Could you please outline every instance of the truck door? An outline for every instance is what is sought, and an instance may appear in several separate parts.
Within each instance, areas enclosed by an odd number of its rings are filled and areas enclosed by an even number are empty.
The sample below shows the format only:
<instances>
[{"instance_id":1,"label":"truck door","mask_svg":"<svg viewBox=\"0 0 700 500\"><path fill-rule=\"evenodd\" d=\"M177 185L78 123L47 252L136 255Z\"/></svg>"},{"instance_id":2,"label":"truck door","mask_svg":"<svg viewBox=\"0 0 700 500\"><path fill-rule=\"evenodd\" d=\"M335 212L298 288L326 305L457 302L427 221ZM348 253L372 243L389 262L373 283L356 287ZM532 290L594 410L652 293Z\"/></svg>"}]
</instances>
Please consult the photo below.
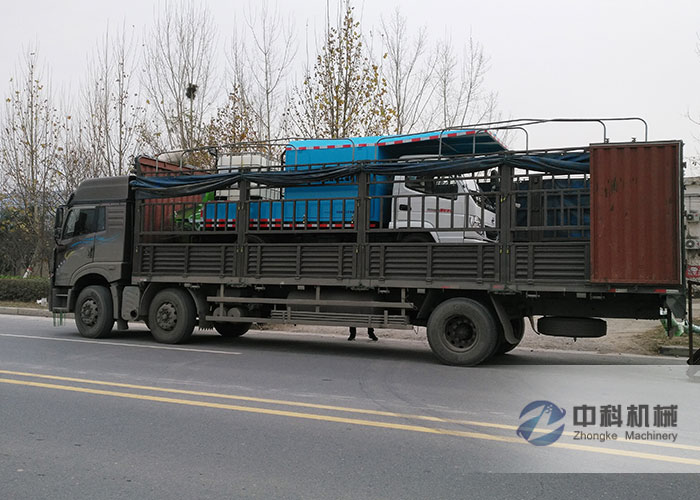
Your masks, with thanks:
<instances>
[{"instance_id":1,"label":"truck door","mask_svg":"<svg viewBox=\"0 0 700 500\"><path fill-rule=\"evenodd\" d=\"M398 206L391 212L397 216L393 227L409 227L432 232L436 240L440 242L462 242L465 235L457 229L464 227L465 197L459 183L452 179L439 179L424 177L409 176L404 179L397 177L395 186L394 201Z\"/></svg>"},{"instance_id":2,"label":"truck door","mask_svg":"<svg viewBox=\"0 0 700 500\"><path fill-rule=\"evenodd\" d=\"M427 178L409 176L404 179L397 177L393 199L397 206L392 212L397 217L393 222L393 227L407 227L420 228L432 232L437 242L450 242L454 243L490 241L494 233L488 228L496 228L495 211L491 198L482 192L475 179Z\"/></svg>"},{"instance_id":3,"label":"truck door","mask_svg":"<svg viewBox=\"0 0 700 500\"><path fill-rule=\"evenodd\" d=\"M125 251L125 241L130 241L124 231L127 226L128 214L130 211L126 203L115 203L98 208L98 221L95 234L94 251L94 261L103 265L107 273L111 270L116 271L116 265L120 264L126 260Z\"/></svg>"},{"instance_id":4,"label":"truck door","mask_svg":"<svg viewBox=\"0 0 700 500\"><path fill-rule=\"evenodd\" d=\"M71 208L66 217L61 236L57 242L55 266L55 286L69 286L73 284L75 273L85 266L93 262L94 258L95 236L98 231L104 230L105 223L104 208L92 206L76 206Z\"/></svg>"}]
</instances>

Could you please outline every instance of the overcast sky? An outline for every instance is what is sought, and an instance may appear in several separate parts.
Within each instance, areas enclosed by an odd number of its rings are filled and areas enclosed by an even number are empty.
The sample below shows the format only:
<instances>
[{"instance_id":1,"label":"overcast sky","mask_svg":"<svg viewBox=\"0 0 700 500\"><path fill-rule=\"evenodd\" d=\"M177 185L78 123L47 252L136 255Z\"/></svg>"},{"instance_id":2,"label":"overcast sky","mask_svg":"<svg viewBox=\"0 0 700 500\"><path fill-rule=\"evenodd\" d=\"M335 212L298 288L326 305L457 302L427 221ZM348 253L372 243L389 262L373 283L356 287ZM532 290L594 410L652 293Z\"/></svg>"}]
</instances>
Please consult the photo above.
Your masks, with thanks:
<instances>
[{"instance_id":1,"label":"overcast sky","mask_svg":"<svg viewBox=\"0 0 700 500\"><path fill-rule=\"evenodd\" d=\"M499 108L507 117L590 117L641 116L649 122L650 139L684 139L688 156L700 154L700 128L687 118L688 112L700 119L700 57L697 53L700 29L700 0L606 0L573 1L559 0L502 0L494 2L464 0L416 1L354 1L366 28L378 25L380 15L389 16L399 3L411 30L426 25L434 41L450 32L455 46L464 43L471 32L492 59L487 84L499 94ZM114 27L125 23L144 30L149 24L159 3L151 0L33 0L17 1L3 0L0 36L0 95L8 94L8 81L16 69L23 50L38 44L40 59L50 70L54 93L71 97L77 92L90 50L96 46L108 23ZM603 134L595 126L570 127L555 125L531 131L531 146L575 146L600 140ZM327 0L300 0L280 3L280 10L294 20L302 47L307 24L312 32L321 28ZM210 0L206 2L213 13L222 40L242 18L242 9L249 4L247 0ZM613 127L609 134L612 140L643 139L642 128L635 125Z\"/></svg>"}]
</instances>

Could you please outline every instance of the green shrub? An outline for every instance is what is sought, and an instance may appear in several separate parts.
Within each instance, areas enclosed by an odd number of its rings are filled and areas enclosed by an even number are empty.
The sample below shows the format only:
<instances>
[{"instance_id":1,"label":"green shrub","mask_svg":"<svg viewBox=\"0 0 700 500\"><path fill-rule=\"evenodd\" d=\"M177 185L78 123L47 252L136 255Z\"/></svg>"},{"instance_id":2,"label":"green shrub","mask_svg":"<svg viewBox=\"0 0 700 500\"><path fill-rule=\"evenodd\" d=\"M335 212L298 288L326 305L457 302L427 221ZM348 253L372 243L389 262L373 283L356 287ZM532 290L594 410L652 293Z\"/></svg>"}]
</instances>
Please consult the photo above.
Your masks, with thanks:
<instances>
[{"instance_id":1,"label":"green shrub","mask_svg":"<svg viewBox=\"0 0 700 500\"><path fill-rule=\"evenodd\" d=\"M30 278L24 279L16 277L0 277L0 300L7 301L33 302L44 297L48 298L50 287L49 278Z\"/></svg>"}]
</instances>

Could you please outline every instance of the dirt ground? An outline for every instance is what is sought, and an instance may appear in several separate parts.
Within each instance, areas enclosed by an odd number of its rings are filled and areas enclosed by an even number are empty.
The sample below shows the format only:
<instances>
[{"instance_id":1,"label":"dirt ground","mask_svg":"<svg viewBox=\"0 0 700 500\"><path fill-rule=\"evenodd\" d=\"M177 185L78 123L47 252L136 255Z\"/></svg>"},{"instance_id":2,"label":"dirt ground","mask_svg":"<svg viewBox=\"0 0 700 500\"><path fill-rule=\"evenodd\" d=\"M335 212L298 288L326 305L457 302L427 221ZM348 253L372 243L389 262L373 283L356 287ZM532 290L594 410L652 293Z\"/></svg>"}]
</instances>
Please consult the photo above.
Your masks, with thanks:
<instances>
[{"instance_id":1,"label":"dirt ground","mask_svg":"<svg viewBox=\"0 0 700 500\"><path fill-rule=\"evenodd\" d=\"M605 354L625 354L658 355L661 346L688 346L688 335L668 337L665 329L658 320L607 319L607 335L600 338L577 339L539 335L533 329L530 323L527 319L525 335L518 349L584 351ZM417 327L409 330L375 330L378 338L411 339L427 342L424 328ZM302 325L285 325L285 330L313 333L330 333L347 336L348 332L347 328L321 327ZM366 330L359 328L357 334L357 339L366 339ZM692 302L694 311L700 311L700 300L696 299ZM694 313L694 324L700 325L700 314ZM700 347L700 334L695 334L694 343ZM278 325L270 325L267 330L283 329Z\"/></svg>"},{"instance_id":2,"label":"dirt ground","mask_svg":"<svg viewBox=\"0 0 700 500\"><path fill-rule=\"evenodd\" d=\"M619 353L632 354L655 355L659 353L659 347L667 345L687 345L688 340L687 336L668 338L665 330L659 321L649 320L633 320L607 319L608 334L604 337L591 339L580 339L562 338L538 335L533 331L528 320L525 336L519 348L568 350L597 352L603 354L612 354Z\"/></svg>"},{"instance_id":3,"label":"dirt ground","mask_svg":"<svg viewBox=\"0 0 700 500\"><path fill-rule=\"evenodd\" d=\"M552 337L536 334L527 320L525 337L517 349L541 349L586 351L604 354L614 354L619 353L649 355L657 355L661 345L676 345L687 346L688 340L687 336L668 338L664 329L659 321L645 320L630 320L608 319L608 334L602 338L590 339L577 339ZM332 334L340 336L347 336L348 328L335 327L300 325L268 325L264 330L282 330L318 334ZM425 328L418 327L413 329L403 330L379 329L375 331L379 338L404 339L425 341ZM358 328L357 340L366 340L366 329ZM700 345L700 335L697 341Z\"/></svg>"}]
</instances>

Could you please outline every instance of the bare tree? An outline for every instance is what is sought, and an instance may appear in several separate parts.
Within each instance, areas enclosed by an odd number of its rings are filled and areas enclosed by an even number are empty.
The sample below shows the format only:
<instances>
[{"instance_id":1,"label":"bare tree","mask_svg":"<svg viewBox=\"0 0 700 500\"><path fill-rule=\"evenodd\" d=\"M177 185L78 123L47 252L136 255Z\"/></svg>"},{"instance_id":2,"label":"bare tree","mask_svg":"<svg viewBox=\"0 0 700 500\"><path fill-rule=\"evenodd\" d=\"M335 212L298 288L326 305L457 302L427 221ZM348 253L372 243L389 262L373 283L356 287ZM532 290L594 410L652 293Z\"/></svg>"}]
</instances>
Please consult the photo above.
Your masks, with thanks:
<instances>
[{"instance_id":1,"label":"bare tree","mask_svg":"<svg viewBox=\"0 0 700 500\"><path fill-rule=\"evenodd\" d=\"M250 97L250 89L249 72L246 65L246 59L240 46L239 36L233 35L228 59L229 63L227 71L227 97L225 102L217 107L215 113L210 119L207 126L207 145L225 145L229 146L246 142L256 142L260 140L259 126L261 124L254 112Z\"/></svg>"},{"instance_id":2,"label":"bare tree","mask_svg":"<svg viewBox=\"0 0 700 500\"><path fill-rule=\"evenodd\" d=\"M86 122L76 119L71 114L64 116L60 124L60 141L57 150L58 162L61 173L61 182L57 189L56 194L65 202L69 196L84 179L114 174L107 171L101 157L98 157L92 141L92 137Z\"/></svg>"},{"instance_id":3,"label":"bare tree","mask_svg":"<svg viewBox=\"0 0 700 500\"><path fill-rule=\"evenodd\" d=\"M294 25L290 22L285 22L276 8L271 9L267 1L263 1L255 8L245 13L249 36L244 37L250 40L249 46L241 45L242 52L245 56L245 69L250 81L248 83L248 100L257 121L257 128L263 140L269 140L280 135L281 128L281 118L285 94L285 78L296 55L296 46L293 33Z\"/></svg>"},{"instance_id":4,"label":"bare tree","mask_svg":"<svg viewBox=\"0 0 700 500\"><path fill-rule=\"evenodd\" d=\"M443 41L438 44L436 75L437 80L435 110L436 126L443 128L447 128L464 124L490 121L496 111L497 101L497 93L488 91L485 87L485 77L488 71L489 60L485 53L482 45L471 36L460 57L456 53L450 37L446 37Z\"/></svg>"},{"instance_id":5,"label":"bare tree","mask_svg":"<svg viewBox=\"0 0 700 500\"><path fill-rule=\"evenodd\" d=\"M205 121L207 112L211 105L210 95L214 81L214 65L215 31L212 17L206 6L190 2L177 5L165 2L163 14L156 19L145 43L145 65L142 82L148 94L148 103L155 112L155 118L150 128L142 134L155 150L164 146L185 149L202 145L206 137Z\"/></svg>"},{"instance_id":6,"label":"bare tree","mask_svg":"<svg viewBox=\"0 0 700 500\"><path fill-rule=\"evenodd\" d=\"M212 117L207 127L208 138L208 144L235 144L257 140L257 132L255 128L255 121L246 102L239 87L235 86L229 94L226 103L218 108L214 117Z\"/></svg>"},{"instance_id":7,"label":"bare tree","mask_svg":"<svg viewBox=\"0 0 700 500\"><path fill-rule=\"evenodd\" d=\"M386 98L386 83L381 77L378 64L366 55L359 23L354 19L353 8L348 2L343 4L343 14L334 27L328 24L325 39L312 70L306 70L301 88L296 86L288 112L287 121L291 126L294 134L310 137L328 137L333 138L386 133L389 128L394 113Z\"/></svg>"},{"instance_id":8,"label":"bare tree","mask_svg":"<svg viewBox=\"0 0 700 500\"><path fill-rule=\"evenodd\" d=\"M36 52L30 52L24 58L21 69L10 83L10 94L6 99L0 134L0 162L6 184L2 190L10 195L10 203L26 214L27 231L31 236L32 247L28 249L28 263L37 270L48 262L50 213L55 203L55 194L61 183L60 144L61 127L58 113L53 105L51 95L37 66L38 57Z\"/></svg>"},{"instance_id":9,"label":"bare tree","mask_svg":"<svg viewBox=\"0 0 700 500\"><path fill-rule=\"evenodd\" d=\"M125 25L111 38L109 27L88 69L88 84L84 97L86 113L84 117L85 138L93 152L97 173L109 176L122 175L129 171L131 157L141 148L141 137L138 132L144 113L142 106L138 103L139 91L134 75L136 67L136 41L134 33L128 34Z\"/></svg>"},{"instance_id":10,"label":"bare tree","mask_svg":"<svg viewBox=\"0 0 700 500\"><path fill-rule=\"evenodd\" d=\"M383 70L387 84L387 97L395 112L394 131L399 134L408 133L419 127L427 127L429 121L428 110L435 88L434 77L436 61L435 54L429 54L426 27L419 28L413 40L409 40L406 18L397 7L389 20L381 19L381 32L387 55L387 60Z\"/></svg>"}]
</instances>

